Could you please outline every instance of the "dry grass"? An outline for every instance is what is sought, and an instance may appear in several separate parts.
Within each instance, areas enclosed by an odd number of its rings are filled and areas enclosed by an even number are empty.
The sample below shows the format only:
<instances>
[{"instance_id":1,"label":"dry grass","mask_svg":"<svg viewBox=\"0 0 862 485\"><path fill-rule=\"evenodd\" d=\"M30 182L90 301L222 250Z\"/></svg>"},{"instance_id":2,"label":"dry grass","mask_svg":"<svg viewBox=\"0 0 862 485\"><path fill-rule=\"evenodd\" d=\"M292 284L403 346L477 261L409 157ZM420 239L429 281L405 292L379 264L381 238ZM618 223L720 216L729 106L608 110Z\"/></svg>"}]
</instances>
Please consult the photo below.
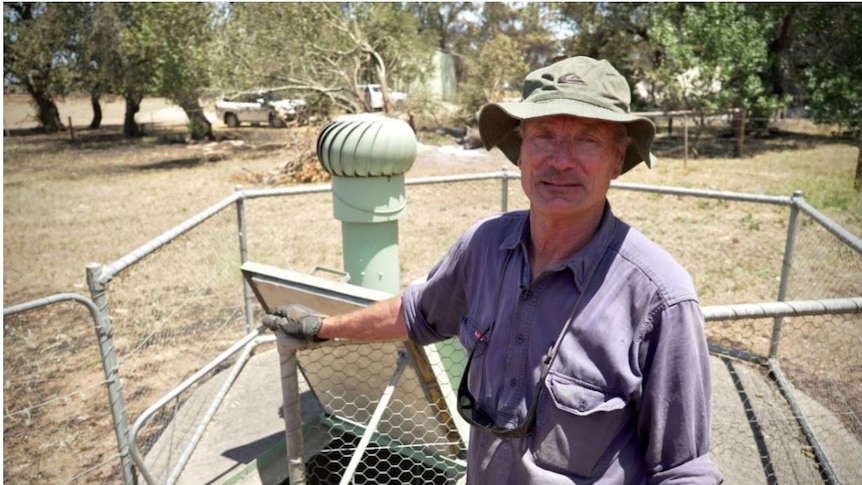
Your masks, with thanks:
<instances>
[{"instance_id":1,"label":"dry grass","mask_svg":"<svg viewBox=\"0 0 862 485\"><path fill-rule=\"evenodd\" d=\"M122 137L118 123L123 111L112 104L106 108L106 126L98 132L76 129L74 143L68 133L46 135L27 131L27 106L19 97L4 98L4 115L12 136L4 137L4 306L60 292L87 293L84 266L89 262L112 262L231 193L239 183L246 188L290 184L283 170L300 153L307 153L316 128L283 130L253 127L230 130L217 123L218 143L181 144L181 135L168 131L133 142ZM826 132L806 124L786 122L777 137L747 140L745 158L733 159L731 141L704 136L696 144L699 157L683 162L680 139L661 135L655 148L661 162L653 171L639 167L620 180L626 182L780 195L802 190L809 201L856 236L862 236L862 196L851 189L857 154L856 144L831 139ZM617 214L670 249L693 274L706 304L773 299L787 212L750 205L728 216L721 201L688 201L613 190L610 197ZM86 316L59 305L39 312L34 319L11 319L5 322L4 359L7 410L26 407L22 399L32 400L29 388L61 397L83 389L81 401L58 415L37 417L31 426L59 426L70 450L96 436L104 438L109 428L98 372L92 372L92 331ZM259 201L249 217L249 237L255 240L251 260L304 270L316 265L340 266L338 223L318 217L331 214L327 196L314 196L298 201ZM402 283L422 275L459 231L479 217L495 211L499 196L496 183L491 189L476 184L469 189L437 186L411 188L421 200L435 200L428 207L412 205L402 229L403 239L413 242L402 250ZM187 289L172 272L180 265L202 271L204 278L217 278L194 260L151 265L133 276L114 298L127 304L114 309L120 322L142 308L158 312L159 290L164 287ZM499 152L463 151L454 146L423 146L408 177L485 172L511 166ZM113 457L100 455L75 463L49 462L36 474L20 460L47 460L52 451L33 437L32 428L15 428L4 418L7 451L17 445L16 460L4 463L18 483L52 483L51 468L97 466ZM315 243L303 251L284 252L283 247L303 247L303 233L291 232L288 241L270 229L275 224L317 229ZM84 100L69 100L61 106L61 115L85 124L90 109ZM159 389L143 361L140 374L124 378L145 380L143 387ZM165 103L153 102L143 119L160 119L166 109ZM841 266L841 261L827 261L825 272L861 271ZM191 253L202 260L223 250L211 246L206 254ZM234 230L226 221L214 234L228 234ZM307 181L319 180L319 173L301 173ZM29 373L47 376L31 383ZM206 306L218 296L203 295ZM196 302L188 310L190 316L199 311ZM516 197L511 206L525 203Z\"/></svg>"}]
</instances>

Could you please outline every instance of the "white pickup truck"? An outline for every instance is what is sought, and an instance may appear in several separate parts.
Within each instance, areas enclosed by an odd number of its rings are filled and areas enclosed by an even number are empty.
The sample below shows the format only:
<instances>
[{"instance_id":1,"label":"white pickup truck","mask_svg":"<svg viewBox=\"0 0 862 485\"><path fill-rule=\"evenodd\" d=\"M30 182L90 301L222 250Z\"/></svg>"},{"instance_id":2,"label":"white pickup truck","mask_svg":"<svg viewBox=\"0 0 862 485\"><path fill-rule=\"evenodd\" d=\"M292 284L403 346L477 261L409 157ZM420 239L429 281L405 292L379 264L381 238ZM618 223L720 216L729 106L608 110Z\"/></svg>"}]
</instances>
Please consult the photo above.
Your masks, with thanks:
<instances>
[{"instance_id":1,"label":"white pickup truck","mask_svg":"<svg viewBox=\"0 0 862 485\"><path fill-rule=\"evenodd\" d=\"M384 109L383 93L379 84L361 84L356 87L361 98L365 101L372 111ZM405 93L397 91L389 90L389 97L393 104L397 104L406 99L407 95Z\"/></svg>"},{"instance_id":2,"label":"white pickup truck","mask_svg":"<svg viewBox=\"0 0 862 485\"><path fill-rule=\"evenodd\" d=\"M304 109L306 102L301 99L278 99L271 93L252 93L248 94L242 94L235 97L217 101L214 106L217 118L223 121L228 127L237 127L242 123L249 123L253 124L266 123L275 128L285 127L287 123L297 118L299 110Z\"/></svg>"}]
</instances>

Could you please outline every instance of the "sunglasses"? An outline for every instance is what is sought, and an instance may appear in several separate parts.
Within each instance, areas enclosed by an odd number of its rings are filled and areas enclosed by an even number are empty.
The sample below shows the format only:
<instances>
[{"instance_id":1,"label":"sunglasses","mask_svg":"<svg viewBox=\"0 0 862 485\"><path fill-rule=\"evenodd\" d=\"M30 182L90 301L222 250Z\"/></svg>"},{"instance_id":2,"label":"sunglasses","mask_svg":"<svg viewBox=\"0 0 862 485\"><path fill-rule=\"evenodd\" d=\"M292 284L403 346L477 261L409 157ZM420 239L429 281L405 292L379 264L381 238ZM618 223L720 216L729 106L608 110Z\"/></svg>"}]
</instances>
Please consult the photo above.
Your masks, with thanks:
<instances>
[{"instance_id":1,"label":"sunglasses","mask_svg":"<svg viewBox=\"0 0 862 485\"><path fill-rule=\"evenodd\" d=\"M544 383L548 374L553 358L556 353L564 334L572 324L583 301L586 291L582 291L578 297L566 322L555 343L550 346L542 361L542 372L533 393L533 400L524 421L514 427L500 426L496 425L490 415L480 408L476 399L469 391L469 374L472 362L477 350L486 346L490 335L496 323L496 315L489 328L479 336L475 345L471 351L464 369L458 389L456 406L459 414L467 423L478 428L483 431L501 438L521 438L529 435L534 431L536 420L536 413L541 396L545 389ZM499 303L505 278L500 278L493 308L499 309ZM514 252L510 252L504 264L503 274L505 274ZM590 272L585 288L589 287L594 272Z\"/></svg>"},{"instance_id":2,"label":"sunglasses","mask_svg":"<svg viewBox=\"0 0 862 485\"><path fill-rule=\"evenodd\" d=\"M523 422L513 427L495 425L489 414L482 410L474 396L470 393L468 384L471 365L476 350L480 347L485 347L484 335L470 353L458 388L457 401L457 409L462 418L471 425L500 438L520 438L530 435L535 428L536 414L541 395L544 390L544 383L551 361L551 356L554 346L551 346L543 361L543 370L540 378L533 393L533 400L530 406L526 417Z\"/></svg>"}]
</instances>

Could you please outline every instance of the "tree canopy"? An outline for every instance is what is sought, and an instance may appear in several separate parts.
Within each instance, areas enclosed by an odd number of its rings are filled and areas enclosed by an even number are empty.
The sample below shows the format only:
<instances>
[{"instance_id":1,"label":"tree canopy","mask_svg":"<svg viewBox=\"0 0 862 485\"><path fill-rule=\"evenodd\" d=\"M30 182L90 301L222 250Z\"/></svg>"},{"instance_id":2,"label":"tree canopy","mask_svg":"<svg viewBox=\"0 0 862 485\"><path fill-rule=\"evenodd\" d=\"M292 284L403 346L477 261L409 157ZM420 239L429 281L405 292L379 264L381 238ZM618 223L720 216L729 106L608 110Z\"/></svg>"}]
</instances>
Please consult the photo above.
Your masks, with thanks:
<instances>
[{"instance_id":1,"label":"tree canopy","mask_svg":"<svg viewBox=\"0 0 862 485\"><path fill-rule=\"evenodd\" d=\"M846 132L859 129L861 51L854 45L862 36L862 6L856 4L686 3L556 3L552 2L310 3L94 3L8 2L4 4L4 79L7 85L17 85L31 95L43 130L63 129L54 100L71 92L90 93L96 110L101 93L121 94L127 101L126 135L138 135L134 117L144 96L165 96L188 113L190 133L196 138L212 136L198 100L244 91L278 88L299 94L324 114L331 110L353 112L367 109L355 88L360 84L380 84L385 92L419 85L431 75L435 50L443 50L455 58L459 94L457 101L468 119L483 102L517 94L522 74L564 56L586 55L610 60L632 83L647 82L652 96L636 98L636 108L705 110L741 108L763 115L791 103L807 107L816 120L840 124Z\"/></svg>"}]
</instances>

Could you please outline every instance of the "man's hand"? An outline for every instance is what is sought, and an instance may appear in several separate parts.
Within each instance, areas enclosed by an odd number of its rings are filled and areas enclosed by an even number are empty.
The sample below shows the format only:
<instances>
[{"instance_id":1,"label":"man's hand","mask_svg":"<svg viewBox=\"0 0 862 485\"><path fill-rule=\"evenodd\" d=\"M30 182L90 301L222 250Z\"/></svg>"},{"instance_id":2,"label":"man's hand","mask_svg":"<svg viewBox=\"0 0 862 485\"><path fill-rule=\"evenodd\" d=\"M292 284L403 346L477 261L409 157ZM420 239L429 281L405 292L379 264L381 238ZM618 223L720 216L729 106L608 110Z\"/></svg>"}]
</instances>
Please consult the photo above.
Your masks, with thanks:
<instances>
[{"instance_id":1,"label":"man's hand","mask_svg":"<svg viewBox=\"0 0 862 485\"><path fill-rule=\"evenodd\" d=\"M280 330L289 335L308 342L320 342L325 340L317 337L317 334L320 330L324 316L316 313L312 310L302 305L291 305L289 306L279 306L270 314L266 314L263 318L263 325L274 331Z\"/></svg>"}]
</instances>

